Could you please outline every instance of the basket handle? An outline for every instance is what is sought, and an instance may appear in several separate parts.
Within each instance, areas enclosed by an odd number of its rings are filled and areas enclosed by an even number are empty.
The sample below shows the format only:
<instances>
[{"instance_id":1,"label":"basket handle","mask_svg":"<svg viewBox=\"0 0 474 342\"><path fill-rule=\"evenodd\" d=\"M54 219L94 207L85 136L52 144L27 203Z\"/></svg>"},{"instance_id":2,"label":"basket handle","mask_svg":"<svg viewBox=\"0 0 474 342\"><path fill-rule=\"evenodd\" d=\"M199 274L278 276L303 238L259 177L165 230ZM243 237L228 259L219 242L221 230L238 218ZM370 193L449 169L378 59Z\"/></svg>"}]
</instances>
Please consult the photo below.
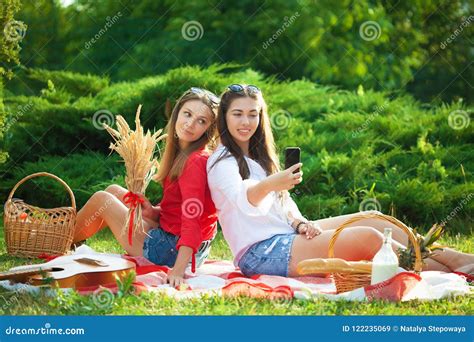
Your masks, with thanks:
<instances>
[{"instance_id":1,"label":"basket handle","mask_svg":"<svg viewBox=\"0 0 474 342\"><path fill-rule=\"evenodd\" d=\"M328 257L333 259L334 255L334 246L337 238L344 228L345 229L349 224L368 218L379 218L390 222L394 224L403 230L407 235L414 247L415 253L415 262L414 269L416 273L421 272L423 264L421 254L420 247L418 242L415 236L410 228L409 228L403 223L397 219L391 216L378 213L370 213L368 214L362 214L354 216L350 218L343 223L336 229L331 238L328 247Z\"/></svg>"},{"instance_id":2,"label":"basket handle","mask_svg":"<svg viewBox=\"0 0 474 342\"><path fill-rule=\"evenodd\" d=\"M76 208L76 204L74 195L72 191L68 185L60 178L56 176L53 174L45 172L38 172L25 177L18 182L11 191L8 197L8 201L12 201L11 200L15 192L21 184L32 178L43 176L52 178L56 180L64 186L68 192L71 200L72 206L75 210Z\"/></svg>"}]
</instances>

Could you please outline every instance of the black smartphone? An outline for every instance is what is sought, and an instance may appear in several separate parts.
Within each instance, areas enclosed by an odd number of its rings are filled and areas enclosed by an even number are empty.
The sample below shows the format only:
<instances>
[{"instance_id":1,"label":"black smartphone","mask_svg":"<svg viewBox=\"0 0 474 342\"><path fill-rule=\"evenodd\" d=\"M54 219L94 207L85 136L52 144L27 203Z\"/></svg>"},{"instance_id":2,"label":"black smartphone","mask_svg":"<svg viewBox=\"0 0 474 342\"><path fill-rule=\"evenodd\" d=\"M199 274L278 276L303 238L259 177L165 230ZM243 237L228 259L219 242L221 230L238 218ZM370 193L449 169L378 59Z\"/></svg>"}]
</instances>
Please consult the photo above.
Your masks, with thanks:
<instances>
[{"instance_id":1,"label":"black smartphone","mask_svg":"<svg viewBox=\"0 0 474 342\"><path fill-rule=\"evenodd\" d=\"M292 166L298 163L300 163L301 157L301 149L298 147L289 147L285 149L285 169L287 169ZM292 173L296 173L300 171L299 167L298 169Z\"/></svg>"}]
</instances>

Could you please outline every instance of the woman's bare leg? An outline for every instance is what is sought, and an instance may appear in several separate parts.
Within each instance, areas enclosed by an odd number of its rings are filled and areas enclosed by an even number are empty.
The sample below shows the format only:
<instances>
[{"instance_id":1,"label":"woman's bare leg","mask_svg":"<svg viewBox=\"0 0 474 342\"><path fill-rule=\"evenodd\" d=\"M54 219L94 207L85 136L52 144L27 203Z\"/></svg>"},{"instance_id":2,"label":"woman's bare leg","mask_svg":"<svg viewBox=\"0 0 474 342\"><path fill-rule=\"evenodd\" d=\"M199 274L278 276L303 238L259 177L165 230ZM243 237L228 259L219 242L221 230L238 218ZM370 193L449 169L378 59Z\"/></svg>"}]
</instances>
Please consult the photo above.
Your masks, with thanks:
<instances>
[{"instance_id":1,"label":"woman's bare leg","mask_svg":"<svg viewBox=\"0 0 474 342\"><path fill-rule=\"evenodd\" d=\"M126 204L123 199L124 195L129 191L127 189L117 184L113 184L108 186L105 190L105 191L110 193L115 196L119 200L128 208L130 204ZM147 224L151 226L156 227L156 222L151 221L144 218L144 220Z\"/></svg>"},{"instance_id":2,"label":"woman's bare leg","mask_svg":"<svg viewBox=\"0 0 474 342\"><path fill-rule=\"evenodd\" d=\"M352 223L348 225L348 227L363 226L371 227L376 229L383 234L384 228L392 228L392 239L406 246L408 242L408 238L406 234L402 229L388 221L382 219L376 218L366 218ZM336 229L350 218L357 216L361 214L382 213L375 211L365 211L361 212L322 219L316 221L320 226L324 230Z\"/></svg>"},{"instance_id":3,"label":"woman's bare leg","mask_svg":"<svg viewBox=\"0 0 474 342\"><path fill-rule=\"evenodd\" d=\"M423 267L423 271L433 270L437 271L448 272L448 274L452 270L445 265L431 258L427 258L423 260L424 264Z\"/></svg>"},{"instance_id":4,"label":"woman's bare leg","mask_svg":"<svg viewBox=\"0 0 474 342\"><path fill-rule=\"evenodd\" d=\"M85 205L78 213L78 220L84 220L79 224L76 223L76 227L80 226L81 227L92 225L92 227L88 229L97 232L107 226L106 222L102 219L98 220L95 219L95 214L99 209L95 210L91 205L85 210L81 210L87 207ZM130 206L123 201L123 196L129 191L118 184L113 184L106 187L105 191L110 193L116 197L120 201L128 208ZM73 243L85 240L86 238L77 240L75 236ZM105 208L108 206L105 202L102 207ZM77 230L76 232L76 236L80 236L78 234ZM95 234L94 232L91 236Z\"/></svg>"},{"instance_id":5,"label":"woman's bare leg","mask_svg":"<svg viewBox=\"0 0 474 342\"><path fill-rule=\"evenodd\" d=\"M460 252L450 248L444 248L441 250L437 250L433 252L431 258L439 263L446 265L451 271L455 271L463 267L474 264L474 255L472 254Z\"/></svg>"},{"instance_id":6,"label":"woman's bare leg","mask_svg":"<svg viewBox=\"0 0 474 342\"><path fill-rule=\"evenodd\" d=\"M124 202L123 198L124 196L128 191L127 189L117 184L110 184L105 190L105 191L110 193L119 199L125 206L129 207L129 205Z\"/></svg>"},{"instance_id":7,"label":"woman's bare leg","mask_svg":"<svg viewBox=\"0 0 474 342\"><path fill-rule=\"evenodd\" d=\"M106 191L98 191L93 195L78 213L77 217L74 241L81 241L93 235L106 226L108 226L120 244L130 255L137 256L142 255L143 244L147 231L152 227L147 223L143 221L144 231L138 231L134 233L132 246L128 242L128 238L126 234L122 234L122 229L128 217L128 209L117 197Z\"/></svg>"},{"instance_id":8,"label":"woman's bare leg","mask_svg":"<svg viewBox=\"0 0 474 342\"><path fill-rule=\"evenodd\" d=\"M361 226L357 226L343 230L338 237L334 247L334 256L340 258L351 261L364 260L371 260L380 248L383 241L383 234L374 228ZM289 268L289 276L298 276L296 271L298 262L308 259L317 258L328 258L328 249L330 240L335 230L324 230L320 235L308 240L304 235L297 235L293 243ZM423 270L445 270L445 266L433 261L429 260ZM395 240L392 247L395 250L406 247Z\"/></svg>"},{"instance_id":9,"label":"woman's bare leg","mask_svg":"<svg viewBox=\"0 0 474 342\"><path fill-rule=\"evenodd\" d=\"M455 270L463 266L474 263L474 255L460 252L450 248L444 248L443 250L439 250L429 258L433 260L426 263L434 267L430 269L442 270ZM392 228L392 239L407 247L408 243L408 238L405 232L400 228L394 224L385 220L377 218L368 218L360 220L348 225L348 227L361 226L366 226L374 228L383 233L384 228ZM323 230L328 230L335 229L352 217L362 214L379 213L375 211L367 211L345 215L318 220L316 222L320 225Z\"/></svg>"}]
</instances>

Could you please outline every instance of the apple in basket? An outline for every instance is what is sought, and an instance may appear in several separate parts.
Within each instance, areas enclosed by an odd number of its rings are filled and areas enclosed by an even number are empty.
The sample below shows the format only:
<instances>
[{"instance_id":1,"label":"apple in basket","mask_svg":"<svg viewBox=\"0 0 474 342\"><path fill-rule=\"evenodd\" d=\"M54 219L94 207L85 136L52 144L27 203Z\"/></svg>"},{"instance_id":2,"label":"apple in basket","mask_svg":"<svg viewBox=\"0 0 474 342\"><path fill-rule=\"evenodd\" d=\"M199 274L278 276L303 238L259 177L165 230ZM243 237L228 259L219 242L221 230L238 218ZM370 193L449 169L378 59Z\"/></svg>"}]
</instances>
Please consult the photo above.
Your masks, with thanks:
<instances>
[{"instance_id":1,"label":"apple in basket","mask_svg":"<svg viewBox=\"0 0 474 342\"><path fill-rule=\"evenodd\" d=\"M20 221L25 222L29 222L29 220L27 221L28 216L27 213L23 212L19 215L19 217Z\"/></svg>"},{"instance_id":2,"label":"apple in basket","mask_svg":"<svg viewBox=\"0 0 474 342\"><path fill-rule=\"evenodd\" d=\"M44 220L48 218L47 214L39 212L40 211L32 211L31 219L36 220ZM31 223L31 221L29 215L25 212L21 212L18 216L18 217L21 222L30 223Z\"/></svg>"}]
</instances>

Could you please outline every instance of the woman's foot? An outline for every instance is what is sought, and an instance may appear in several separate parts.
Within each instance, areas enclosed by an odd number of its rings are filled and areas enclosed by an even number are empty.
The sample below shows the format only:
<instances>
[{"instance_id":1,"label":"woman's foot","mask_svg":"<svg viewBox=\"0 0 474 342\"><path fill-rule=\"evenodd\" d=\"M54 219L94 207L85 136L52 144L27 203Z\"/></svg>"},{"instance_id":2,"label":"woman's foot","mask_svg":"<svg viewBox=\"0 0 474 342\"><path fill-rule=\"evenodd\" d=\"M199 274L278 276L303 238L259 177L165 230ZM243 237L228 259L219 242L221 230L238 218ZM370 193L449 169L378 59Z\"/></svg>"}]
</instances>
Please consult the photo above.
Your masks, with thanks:
<instances>
[{"instance_id":1,"label":"woman's foot","mask_svg":"<svg viewBox=\"0 0 474 342\"><path fill-rule=\"evenodd\" d=\"M474 262L473 264L469 264L458 268L453 271L458 272L470 275L470 276L474 276Z\"/></svg>"},{"instance_id":2,"label":"woman's foot","mask_svg":"<svg viewBox=\"0 0 474 342\"><path fill-rule=\"evenodd\" d=\"M452 269L458 269L464 267L471 266L471 268L474 264L474 255L472 254L457 252L458 255L453 258L453 264Z\"/></svg>"},{"instance_id":3,"label":"woman's foot","mask_svg":"<svg viewBox=\"0 0 474 342\"><path fill-rule=\"evenodd\" d=\"M455 271L465 266L474 265L474 254L465 253L454 250L450 248L443 248L443 251L436 251L435 250L431 258L443 264L448 267L451 271Z\"/></svg>"}]
</instances>

